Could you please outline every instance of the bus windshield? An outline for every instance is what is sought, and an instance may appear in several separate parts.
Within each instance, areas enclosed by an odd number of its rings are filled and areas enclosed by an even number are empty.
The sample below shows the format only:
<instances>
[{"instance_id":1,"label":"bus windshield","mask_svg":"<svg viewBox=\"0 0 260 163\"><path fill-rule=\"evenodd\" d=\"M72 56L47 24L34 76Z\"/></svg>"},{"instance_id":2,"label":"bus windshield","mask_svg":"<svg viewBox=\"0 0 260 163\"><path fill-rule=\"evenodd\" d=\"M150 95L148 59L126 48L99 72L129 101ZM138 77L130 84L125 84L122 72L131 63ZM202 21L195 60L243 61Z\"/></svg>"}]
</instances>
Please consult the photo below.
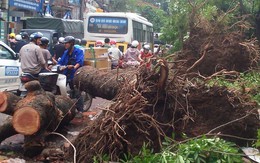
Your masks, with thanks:
<instances>
[{"instance_id":1,"label":"bus windshield","mask_svg":"<svg viewBox=\"0 0 260 163\"><path fill-rule=\"evenodd\" d=\"M126 34L128 31L128 22L127 18L118 17L114 17L90 16L88 20L88 32L90 33L94 33L111 34Z\"/></svg>"}]
</instances>

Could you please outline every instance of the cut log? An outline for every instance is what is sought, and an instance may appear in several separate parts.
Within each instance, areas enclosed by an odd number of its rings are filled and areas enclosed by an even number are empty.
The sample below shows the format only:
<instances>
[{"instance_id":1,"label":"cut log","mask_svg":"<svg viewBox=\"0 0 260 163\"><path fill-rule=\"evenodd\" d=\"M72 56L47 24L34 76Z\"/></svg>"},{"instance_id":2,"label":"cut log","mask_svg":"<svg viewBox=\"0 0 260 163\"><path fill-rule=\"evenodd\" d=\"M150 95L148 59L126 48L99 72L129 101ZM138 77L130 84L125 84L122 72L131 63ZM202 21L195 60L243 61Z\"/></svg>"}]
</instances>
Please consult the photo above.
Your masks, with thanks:
<instances>
[{"instance_id":1,"label":"cut log","mask_svg":"<svg viewBox=\"0 0 260 163\"><path fill-rule=\"evenodd\" d=\"M10 92L0 92L0 112L3 113L10 115L12 115L15 110L16 105L19 100L21 100L21 98Z\"/></svg>"},{"instance_id":2,"label":"cut log","mask_svg":"<svg viewBox=\"0 0 260 163\"><path fill-rule=\"evenodd\" d=\"M30 135L38 133L36 132L41 132L41 130L44 130L51 131L56 128L59 123L59 110L55 109L55 100L54 96L49 93L44 92L40 86L40 83L37 81L33 81L26 83L26 85L25 86L28 92L26 97L18 102L17 106L17 110L14 112L13 119L13 126L16 131L24 135Z\"/></svg>"},{"instance_id":3,"label":"cut log","mask_svg":"<svg viewBox=\"0 0 260 163\"><path fill-rule=\"evenodd\" d=\"M32 81L27 83L26 88L28 92L26 97L18 102L17 106L17 110L15 112L13 116L13 126L16 131L21 134L26 135L31 135L39 133L50 132L54 131L61 125L65 125L69 123L75 116L76 112L75 111L75 102L68 97L60 96L55 96L50 92L46 92L40 87L40 83L37 81Z\"/></svg>"},{"instance_id":4,"label":"cut log","mask_svg":"<svg viewBox=\"0 0 260 163\"><path fill-rule=\"evenodd\" d=\"M12 123L12 117L8 115L9 116L5 115L0 115L3 116L7 116L2 119L4 119L1 124L0 129L0 142L1 142L7 138L16 134L18 133L14 130Z\"/></svg>"},{"instance_id":5,"label":"cut log","mask_svg":"<svg viewBox=\"0 0 260 163\"><path fill-rule=\"evenodd\" d=\"M74 81L74 83L76 86L80 91L84 91L90 94L94 97L99 97L104 98L110 100L114 98L118 92L119 89L121 88L122 84L120 81L124 80L126 78L132 78L132 80L135 76L131 74L131 70L126 69L122 70L121 69L119 73L117 70L105 71L99 70L94 68L90 66L84 66L80 68L79 68L75 74ZM135 71L137 70L136 68Z\"/></svg>"}]
</instances>

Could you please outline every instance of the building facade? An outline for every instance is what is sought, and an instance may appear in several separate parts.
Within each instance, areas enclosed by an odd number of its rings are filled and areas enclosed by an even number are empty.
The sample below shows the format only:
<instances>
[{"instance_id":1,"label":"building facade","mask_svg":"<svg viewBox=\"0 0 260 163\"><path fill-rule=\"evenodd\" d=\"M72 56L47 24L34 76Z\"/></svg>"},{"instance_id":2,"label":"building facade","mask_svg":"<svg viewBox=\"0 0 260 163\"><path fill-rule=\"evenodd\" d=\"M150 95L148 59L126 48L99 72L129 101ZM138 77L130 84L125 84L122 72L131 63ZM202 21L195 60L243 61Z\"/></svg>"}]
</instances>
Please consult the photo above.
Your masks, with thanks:
<instances>
[{"instance_id":1,"label":"building facade","mask_svg":"<svg viewBox=\"0 0 260 163\"><path fill-rule=\"evenodd\" d=\"M0 40L7 42L7 37L9 33L19 33L22 28L25 28L25 22L26 18L31 17L38 17L51 16L55 17L60 18L83 19L83 12L85 9L84 0L0 0L0 28L1 26L0 35ZM66 17L67 14L70 17Z\"/></svg>"}]
</instances>

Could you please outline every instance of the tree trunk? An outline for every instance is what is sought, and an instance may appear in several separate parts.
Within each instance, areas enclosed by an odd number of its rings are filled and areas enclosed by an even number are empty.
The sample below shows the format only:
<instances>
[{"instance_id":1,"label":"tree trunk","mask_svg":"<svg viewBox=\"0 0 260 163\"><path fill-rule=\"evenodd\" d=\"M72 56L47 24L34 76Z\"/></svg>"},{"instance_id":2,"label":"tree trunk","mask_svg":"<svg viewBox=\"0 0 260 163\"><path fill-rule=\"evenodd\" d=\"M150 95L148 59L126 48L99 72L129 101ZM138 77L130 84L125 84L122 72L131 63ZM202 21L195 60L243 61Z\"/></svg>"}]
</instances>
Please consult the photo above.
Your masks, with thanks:
<instances>
[{"instance_id":1,"label":"tree trunk","mask_svg":"<svg viewBox=\"0 0 260 163\"><path fill-rule=\"evenodd\" d=\"M96 96L110 100L114 98L123 84L120 81L127 79L124 77L130 77L133 79L134 75L133 77L128 69L120 70L122 69L118 70L121 72L117 72L117 70L105 71L98 70L92 67L88 66L84 66L80 68L79 68L75 74L74 81L74 83L76 86L80 91L84 91L90 94L94 97Z\"/></svg>"},{"instance_id":2,"label":"tree trunk","mask_svg":"<svg viewBox=\"0 0 260 163\"><path fill-rule=\"evenodd\" d=\"M14 115L13 114L15 110L16 105L19 100L21 100L21 98L10 92L0 92L0 112L3 113L10 115Z\"/></svg>"},{"instance_id":3,"label":"tree trunk","mask_svg":"<svg viewBox=\"0 0 260 163\"><path fill-rule=\"evenodd\" d=\"M5 120L3 120L1 125L0 128L0 142L4 141L7 138L16 134L18 133L14 130L12 123L12 117L10 116L6 116ZM1 116L3 116L2 114Z\"/></svg>"},{"instance_id":4,"label":"tree trunk","mask_svg":"<svg viewBox=\"0 0 260 163\"><path fill-rule=\"evenodd\" d=\"M19 133L26 135L32 135L36 133L40 133L46 131L51 132L57 129L61 125L65 125L69 123L75 116L76 112L75 111L75 102L68 97L58 96L54 96L52 93L43 91L39 85L39 81L33 81L28 83L26 90L30 90L25 98L19 101L17 105L17 109L14 114L13 119L13 125L15 130Z\"/></svg>"},{"instance_id":5,"label":"tree trunk","mask_svg":"<svg viewBox=\"0 0 260 163\"><path fill-rule=\"evenodd\" d=\"M63 117L61 122L60 125L67 125L73 118L74 120L74 118L76 114L76 109L75 105L76 101L72 100L68 97L67 97L60 95L59 96L55 96L55 103L56 109L59 109L62 113L62 117Z\"/></svg>"}]
</instances>

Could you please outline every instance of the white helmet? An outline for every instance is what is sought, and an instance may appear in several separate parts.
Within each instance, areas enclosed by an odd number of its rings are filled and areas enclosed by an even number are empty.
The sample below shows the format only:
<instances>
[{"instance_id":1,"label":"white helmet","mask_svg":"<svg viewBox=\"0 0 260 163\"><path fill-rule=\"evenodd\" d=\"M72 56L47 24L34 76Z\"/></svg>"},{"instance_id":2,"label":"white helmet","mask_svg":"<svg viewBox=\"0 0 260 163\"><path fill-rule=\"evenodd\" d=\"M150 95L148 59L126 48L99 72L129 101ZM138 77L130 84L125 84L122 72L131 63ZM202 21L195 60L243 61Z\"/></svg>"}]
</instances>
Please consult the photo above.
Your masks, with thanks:
<instances>
[{"instance_id":1,"label":"white helmet","mask_svg":"<svg viewBox=\"0 0 260 163\"><path fill-rule=\"evenodd\" d=\"M22 36L19 34L15 36L15 40L19 41L22 40Z\"/></svg>"},{"instance_id":2,"label":"white helmet","mask_svg":"<svg viewBox=\"0 0 260 163\"><path fill-rule=\"evenodd\" d=\"M59 37L58 41L61 43L65 42L64 41L64 37Z\"/></svg>"},{"instance_id":3,"label":"white helmet","mask_svg":"<svg viewBox=\"0 0 260 163\"><path fill-rule=\"evenodd\" d=\"M131 46L136 48L139 44L140 43L136 40L134 40L133 42L132 40Z\"/></svg>"},{"instance_id":4,"label":"white helmet","mask_svg":"<svg viewBox=\"0 0 260 163\"><path fill-rule=\"evenodd\" d=\"M146 46L145 44L143 48L146 50L150 50L150 45L146 44Z\"/></svg>"}]
</instances>

